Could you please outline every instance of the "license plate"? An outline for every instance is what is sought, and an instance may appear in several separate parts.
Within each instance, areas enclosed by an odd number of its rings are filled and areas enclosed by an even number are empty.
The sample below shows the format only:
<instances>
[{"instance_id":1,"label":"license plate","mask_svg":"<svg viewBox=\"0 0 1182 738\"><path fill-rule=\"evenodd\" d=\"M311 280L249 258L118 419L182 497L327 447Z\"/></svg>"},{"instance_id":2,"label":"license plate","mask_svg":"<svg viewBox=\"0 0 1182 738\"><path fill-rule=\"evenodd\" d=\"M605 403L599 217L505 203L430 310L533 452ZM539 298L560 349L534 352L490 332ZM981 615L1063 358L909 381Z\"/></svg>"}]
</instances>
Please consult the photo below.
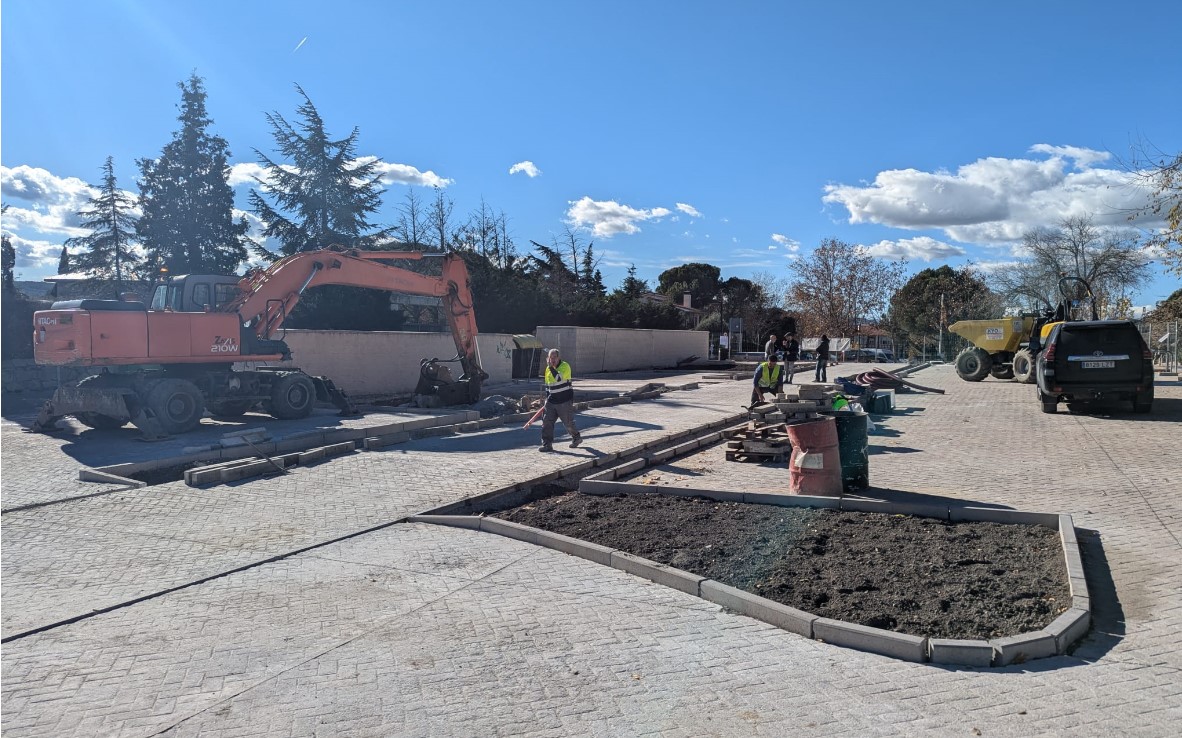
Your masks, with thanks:
<instances>
[{"instance_id":1,"label":"license plate","mask_svg":"<svg viewBox=\"0 0 1182 738\"><path fill-rule=\"evenodd\" d=\"M1083 361L1082 365L1084 369L1111 368L1115 368L1115 361Z\"/></svg>"}]
</instances>

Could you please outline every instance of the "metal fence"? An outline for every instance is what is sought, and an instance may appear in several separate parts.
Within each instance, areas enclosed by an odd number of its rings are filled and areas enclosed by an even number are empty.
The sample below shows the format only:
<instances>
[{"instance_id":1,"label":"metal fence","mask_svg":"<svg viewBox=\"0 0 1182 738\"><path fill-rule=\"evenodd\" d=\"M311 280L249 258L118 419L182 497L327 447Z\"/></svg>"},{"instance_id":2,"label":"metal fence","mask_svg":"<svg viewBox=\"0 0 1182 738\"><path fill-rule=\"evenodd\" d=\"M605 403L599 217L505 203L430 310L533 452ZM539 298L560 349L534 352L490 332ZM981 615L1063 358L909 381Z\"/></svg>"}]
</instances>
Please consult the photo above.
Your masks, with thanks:
<instances>
[{"instance_id":1,"label":"metal fence","mask_svg":"<svg viewBox=\"0 0 1182 738\"><path fill-rule=\"evenodd\" d=\"M1160 372L1172 374L1178 374L1182 349L1179 339L1179 330L1182 322L1176 319L1165 323L1153 324L1141 324L1140 330L1152 354L1154 366Z\"/></svg>"}]
</instances>

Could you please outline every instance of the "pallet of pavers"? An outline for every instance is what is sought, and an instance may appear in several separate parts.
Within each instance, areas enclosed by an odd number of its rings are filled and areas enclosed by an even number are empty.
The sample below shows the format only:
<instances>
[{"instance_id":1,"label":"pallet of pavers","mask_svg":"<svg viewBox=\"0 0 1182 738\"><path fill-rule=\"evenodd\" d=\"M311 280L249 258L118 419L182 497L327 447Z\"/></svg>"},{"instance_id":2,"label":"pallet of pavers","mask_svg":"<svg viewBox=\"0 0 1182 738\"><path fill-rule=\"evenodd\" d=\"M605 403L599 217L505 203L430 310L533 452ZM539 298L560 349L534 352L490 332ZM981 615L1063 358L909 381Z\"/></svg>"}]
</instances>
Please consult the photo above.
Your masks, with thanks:
<instances>
[{"instance_id":1,"label":"pallet of pavers","mask_svg":"<svg viewBox=\"0 0 1182 738\"><path fill-rule=\"evenodd\" d=\"M819 417L818 412L831 409L834 396L838 390L836 386L825 383L805 383L787 387L784 394L778 396L775 404L788 420L801 420Z\"/></svg>"},{"instance_id":2,"label":"pallet of pavers","mask_svg":"<svg viewBox=\"0 0 1182 738\"><path fill-rule=\"evenodd\" d=\"M749 408L749 419L746 427L733 433L727 444L726 457L727 461L778 461L791 452L791 444L787 432L787 423L819 418L821 412L831 408L834 395L838 392L837 386L826 383L807 383L785 387L785 393L779 394L774 402L757 404Z\"/></svg>"},{"instance_id":3,"label":"pallet of pavers","mask_svg":"<svg viewBox=\"0 0 1182 738\"><path fill-rule=\"evenodd\" d=\"M785 416L774 403L760 403L749 408L749 419L746 426L735 431L727 441L726 457L727 461L750 461L781 460L791 449L784 422Z\"/></svg>"}]
</instances>

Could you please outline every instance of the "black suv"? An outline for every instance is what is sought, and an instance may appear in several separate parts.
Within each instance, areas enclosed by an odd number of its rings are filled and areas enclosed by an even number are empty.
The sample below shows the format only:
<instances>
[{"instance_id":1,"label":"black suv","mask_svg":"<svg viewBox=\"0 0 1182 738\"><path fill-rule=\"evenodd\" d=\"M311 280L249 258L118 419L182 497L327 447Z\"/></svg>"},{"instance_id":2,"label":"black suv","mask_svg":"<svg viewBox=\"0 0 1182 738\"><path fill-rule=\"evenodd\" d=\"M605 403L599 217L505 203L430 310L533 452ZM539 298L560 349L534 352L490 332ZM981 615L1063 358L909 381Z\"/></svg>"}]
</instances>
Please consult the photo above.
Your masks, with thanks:
<instances>
[{"instance_id":1,"label":"black suv","mask_svg":"<svg viewBox=\"0 0 1182 738\"><path fill-rule=\"evenodd\" d=\"M1147 413L1151 411L1154 395L1154 376L1150 351L1135 324L1130 321L1095 321L1061 322L1053 328L1037 358L1036 371L1037 392L1044 413L1055 413L1058 402L1065 401L1071 409L1079 403L1104 400L1131 401L1135 413Z\"/></svg>"}]
</instances>

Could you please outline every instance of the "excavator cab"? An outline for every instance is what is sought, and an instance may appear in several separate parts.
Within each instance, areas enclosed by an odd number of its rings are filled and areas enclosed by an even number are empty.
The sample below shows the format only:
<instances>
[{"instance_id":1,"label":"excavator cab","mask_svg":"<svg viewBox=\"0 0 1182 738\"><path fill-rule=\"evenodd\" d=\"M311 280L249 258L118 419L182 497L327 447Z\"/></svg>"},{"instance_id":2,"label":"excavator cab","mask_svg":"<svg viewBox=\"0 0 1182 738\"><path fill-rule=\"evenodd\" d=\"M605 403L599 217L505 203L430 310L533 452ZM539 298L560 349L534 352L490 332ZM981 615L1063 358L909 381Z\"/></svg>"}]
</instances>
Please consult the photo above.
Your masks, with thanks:
<instances>
[{"instance_id":1,"label":"excavator cab","mask_svg":"<svg viewBox=\"0 0 1182 738\"><path fill-rule=\"evenodd\" d=\"M205 312L216 309L235 300L239 294L239 277L215 275L177 275L155 288L149 309L154 311L193 312Z\"/></svg>"}]
</instances>

